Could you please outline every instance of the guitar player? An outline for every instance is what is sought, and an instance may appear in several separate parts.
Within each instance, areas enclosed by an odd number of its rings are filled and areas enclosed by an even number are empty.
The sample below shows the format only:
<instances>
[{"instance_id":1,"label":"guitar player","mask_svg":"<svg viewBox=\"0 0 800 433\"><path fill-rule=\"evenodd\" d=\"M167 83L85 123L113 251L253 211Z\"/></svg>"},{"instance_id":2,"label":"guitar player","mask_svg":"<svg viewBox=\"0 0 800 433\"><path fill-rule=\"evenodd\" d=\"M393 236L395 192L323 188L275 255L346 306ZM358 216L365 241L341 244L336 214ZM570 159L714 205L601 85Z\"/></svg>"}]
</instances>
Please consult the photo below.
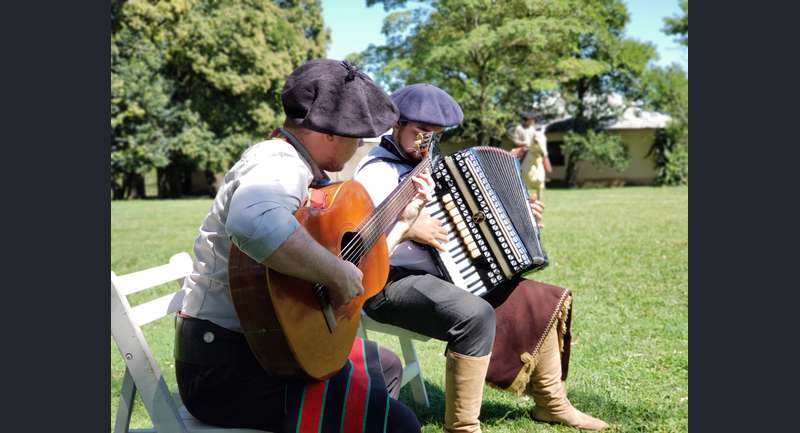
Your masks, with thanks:
<instances>
[{"instance_id":1,"label":"guitar player","mask_svg":"<svg viewBox=\"0 0 800 433\"><path fill-rule=\"evenodd\" d=\"M252 428L278 432L283 431L362 431L420 432L420 424L411 410L395 399L399 392L401 365L395 353L363 343L338 374L321 384L294 377L279 377L264 370L253 355L243 335L230 294L227 261L232 242L254 260L281 273L309 281L322 283L328 288L334 307L345 305L363 292L361 271L351 263L340 259L316 242L297 221L292 214L309 199L308 189L329 182L325 171L340 171L356 150L360 138L378 136L396 123L399 111L384 91L349 63L319 58L301 65L288 76L281 95L286 121L275 138L252 145L226 174L210 210L202 223L194 247L195 259L193 272L184 282L187 294L176 322L176 376L181 397L190 414L208 424L230 428ZM406 231L428 199L434 183L428 174L416 177L417 195L398 217L398 224L387 238L390 245L406 239Z\"/></svg>"}]
</instances>

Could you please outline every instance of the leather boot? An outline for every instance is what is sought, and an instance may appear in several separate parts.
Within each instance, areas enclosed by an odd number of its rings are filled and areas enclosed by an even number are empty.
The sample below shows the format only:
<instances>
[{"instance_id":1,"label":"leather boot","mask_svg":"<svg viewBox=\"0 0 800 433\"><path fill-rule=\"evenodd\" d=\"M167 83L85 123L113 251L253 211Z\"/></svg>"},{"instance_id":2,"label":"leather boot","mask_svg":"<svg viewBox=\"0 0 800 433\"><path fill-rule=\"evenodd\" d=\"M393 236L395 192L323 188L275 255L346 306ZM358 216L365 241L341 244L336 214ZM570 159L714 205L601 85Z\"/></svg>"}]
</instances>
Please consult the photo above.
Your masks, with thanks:
<instances>
[{"instance_id":1,"label":"leather boot","mask_svg":"<svg viewBox=\"0 0 800 433\"><path fill-rule=\"evenodd\" d=\"M609 426L603 421L583 413L574 407L567 398L566 389L561 379L561 361L555 327L552 327L545 338L540 349L539 359L533 371L530 382L527 388L528 393L533 397L535 404L532 414L533 419L540 421L565 424L572 427L590 430L601 430Z\"/></svg>"},{"instance_id":2,"label":"leather boot","mask_svg":"<svg viewBox=\"0 0 800 433\"><path fill-rule=\"evenodd\" d=\"M485 378L489 366L490 355L478 357L459 354L448 350L446 365L445 396L446 401L444 431L448 433L481 433L479 417Z\"/></svg>"}]
</instances>

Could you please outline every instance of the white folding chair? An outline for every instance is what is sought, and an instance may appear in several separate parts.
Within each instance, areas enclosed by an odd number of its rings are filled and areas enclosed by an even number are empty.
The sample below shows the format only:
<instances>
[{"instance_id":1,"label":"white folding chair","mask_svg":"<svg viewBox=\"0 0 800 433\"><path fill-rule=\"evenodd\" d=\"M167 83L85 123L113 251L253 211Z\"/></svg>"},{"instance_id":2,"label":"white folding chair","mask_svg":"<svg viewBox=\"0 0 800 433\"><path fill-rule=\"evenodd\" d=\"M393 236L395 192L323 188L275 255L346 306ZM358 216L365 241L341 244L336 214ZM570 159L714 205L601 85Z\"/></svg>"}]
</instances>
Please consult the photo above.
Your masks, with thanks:
<instances>
[{"instance_id":1,"label":"white folding chair","mask_svg":"<svg viewBox=\"0 0 800 433\"><path fill-rule=\"evenodd\" d=\"M135 433L153 432L172 433L259 433L264 431L248 429L227 429L206 425L192 417L182 405L179 409L173 398L141 329L144 325L180 310L185 293L182 289L132 308L127 299L128 295L173 281L181 282L192 272L192 260L188 253L182 252L171 257L168 264L124 275L118 276L111 272L111 329L114 340L127 365L121 389L114 433L128 432ZM130 420L137 389L153 424L153 428L141 429L130 429Z\"/></svg>"},{"instance_id":2,"label":"white folding chair","mask_svg":"<svg viewBox=\"0 0 800 433\"><path fill-rule=\"evenodd\" d=\"M431 338L429 337L391 325L375 321L362 312L359 334L362 338L368 340L367 331L373 331L391 335L398 336L405 365L402 373L401 388L410 382L413 399L417 405L428 408L430 406L422 374L421 364L417 356L414 340L425 342Z\"/></svg>"}]
</instances>

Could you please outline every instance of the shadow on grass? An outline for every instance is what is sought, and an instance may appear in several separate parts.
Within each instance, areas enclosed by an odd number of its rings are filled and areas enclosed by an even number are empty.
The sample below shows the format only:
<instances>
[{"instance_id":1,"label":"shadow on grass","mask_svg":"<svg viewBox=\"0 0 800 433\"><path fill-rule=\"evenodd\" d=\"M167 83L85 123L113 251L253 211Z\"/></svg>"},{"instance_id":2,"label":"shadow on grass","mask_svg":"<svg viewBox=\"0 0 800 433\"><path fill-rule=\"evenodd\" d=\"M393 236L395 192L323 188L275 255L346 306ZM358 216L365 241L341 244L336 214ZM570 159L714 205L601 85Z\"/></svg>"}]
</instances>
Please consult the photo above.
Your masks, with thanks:
<instances>
[{"instance_id":1,"label":"shadow on grass","mask_svg":"<svg viewBox=\"0 0 800 433\"><path fill-rule=\"evenodd\" d=\"M579 410L602 419L610 424L620 427L649 430L647 429L667 423L670 417L669 413L643 405L628 405L596 393L577 391L571 391L568 396L570 400ZM523 401L522 397L517 398L508 394L515 403L493 400L484 400L482 405L480 418L482 423L489 425L497 425L506 420L511 422L521 419L528 419L534 405L532 400ZM400 394L400 400L413 409L422 424L442 424L445 408L445 401L444 390L438 385L425 380L425 384L430 404L429 409L415 405L410 387L404 387Z\"/></svg>"},{"instance_id":2,"label":"shadow on grass","mask_svg":"<svg viewBox=\"0 0 800 433\"><path fill-rule=\"evenodd\" d=\"M637 426L646 426L652 428L658 425L662 425L671 418L670 414L665 411L657 409L641 404L628 405L595 393L578 391L571 391L569 394L569 399L579 410L602 419L610 424L624 425L628 428L634 428Z\"/></svg>"},{"instance_id":3,"label":"shadow on grass","mask_svg":"<svg viewBox=\"0 0 800 433\"><path fill-rule=\"evenodd\" d=\"M415 405L410 387L404 387L401 391L400 396L400 400L413 409L422 425L432 423L441 424L443 420L445 408L445 399L444 390L438 385L425 380L425 386L427 391L430 407L426 408ZM510 420L528 417L528 412L532 406L532 403L524 403L521 405L510 404L493 400L484 400L482 405L480 418L482 422L493 423L506 419Z\"/></svg>"}]
</instances>

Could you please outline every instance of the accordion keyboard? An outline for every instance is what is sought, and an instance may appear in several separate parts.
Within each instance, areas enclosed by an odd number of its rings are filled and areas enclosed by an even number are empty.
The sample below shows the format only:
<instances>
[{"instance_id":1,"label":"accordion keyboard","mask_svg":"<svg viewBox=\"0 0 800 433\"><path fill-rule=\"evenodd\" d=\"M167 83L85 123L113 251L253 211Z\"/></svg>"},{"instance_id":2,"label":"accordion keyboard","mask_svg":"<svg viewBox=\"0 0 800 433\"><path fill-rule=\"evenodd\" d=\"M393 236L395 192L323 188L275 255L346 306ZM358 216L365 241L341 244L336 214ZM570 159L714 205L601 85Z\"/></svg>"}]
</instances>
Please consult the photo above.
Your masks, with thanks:
<instances>
[{"instance_id":1,"label":"accordion keyboard","mask_svg":"<svg viewBox=\"0 0 800 433\"><path fill-rule=\"evenodd\" d=\"M445 268L452 283L457 286L465 289L476 295L480 296L488 291L488 289L478 273L478 269L468 258L476 255L474 248L470 249L471 244L467 244L450 218L447 209L438 201L432 201L428 204L427 209L431 216L439 220L448 233L448 240L444 246L445 252L437 251L441 264Z\"/></svg>"}]
</instances>

